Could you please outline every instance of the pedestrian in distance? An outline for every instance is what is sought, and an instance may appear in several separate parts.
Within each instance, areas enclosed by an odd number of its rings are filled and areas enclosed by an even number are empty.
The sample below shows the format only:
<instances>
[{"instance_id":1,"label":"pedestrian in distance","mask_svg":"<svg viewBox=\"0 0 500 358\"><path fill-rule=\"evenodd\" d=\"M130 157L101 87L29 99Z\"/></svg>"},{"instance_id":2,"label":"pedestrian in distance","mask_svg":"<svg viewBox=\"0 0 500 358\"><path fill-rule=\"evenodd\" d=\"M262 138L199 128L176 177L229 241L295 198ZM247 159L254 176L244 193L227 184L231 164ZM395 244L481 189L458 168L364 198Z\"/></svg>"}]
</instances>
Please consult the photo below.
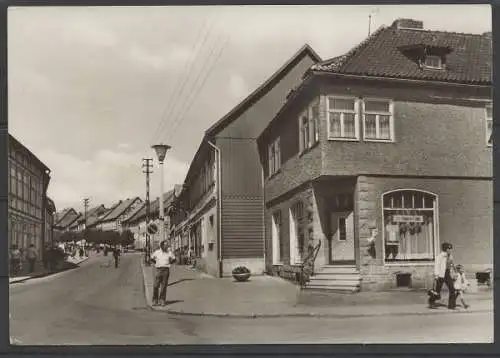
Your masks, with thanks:
<instances>
[{"instance_id":1,"label":"pedestrian in distance","mask_svg":"<svg viewBox=\"0 0 500 358\"><path fill-rule=\"evenodd\" d=\"M170 249L167 245L167 241L162 241L160 244L160 249L158 249L152 254L151 259L155 266L155 273L153 291L153 304L155 306L159 304L163 306L166 304L166 298L169 275L170 275L170 268L172 263L175 262L175 257Z\"/></svg>"},{"instance_id":2,"label":"pedestrian in distance","mask_svg":"<svg viewBox=\"0 0 500 358\"><path fill-rule=\"evenodd\" d=\"M457 265L456 268L457 273L454 284L454 288L456 293L456 295L455 299L458 300L459 299L462 304L462 305L466 310L469 306L465 300L465 293L470 285L465 275L465 273L463 265Z\"/></svg>"},{"instance_id":3,"label":"pedestrian in distance","mask_svg":"<svg viewBox=\"0 0 500 358\"><path fill-rule=\"evenodd\" d=\"M454 287L454 281L455 271L453 262L453 258L451 254L452 248L453 248L451 244L445 242L441 246L442 251L436 258L434 270L434 288L428 291L429 298L428 300L429 308L437 308L436 301L441 300L441 291L443 284L446 284L449 292L448 303L448 309L456 309L456 295Z\"/></svg>"},{"instance_id":4,"label":"pedestrian in distance","mask_svg":"<svg viewBox=\"0 0 500 358\"><path fill-rule=\"evenodd\" d=\"M34 245L35 244L31 244L28 249L27 252L27 259L29 267L29 273L33 273L35 270L35 264L38 256L37 251Z\"/></svg>"},{"instance_id":5,"label":"pedestrian in distance","mask_svg":"<svg viewBox=\"0 0 500 358\"><path fill-rule=\"evenodd\" d=\"M11 274L13 275L17 275L21 268L21 252L16 244L11 245L10 258Z\"/></svg>"},{"instance_id":6,"label":"pedestrian in distance","mask_svg":"<svg viewBox=\"0 0 500 358\"><path fill-rule=\"evenodd\" d=\"M120 252L119 248L115 246L113 249L113 256L114 260L115 268L118 268L118 264L119 260Z\"/></svg>"}]
</instances>

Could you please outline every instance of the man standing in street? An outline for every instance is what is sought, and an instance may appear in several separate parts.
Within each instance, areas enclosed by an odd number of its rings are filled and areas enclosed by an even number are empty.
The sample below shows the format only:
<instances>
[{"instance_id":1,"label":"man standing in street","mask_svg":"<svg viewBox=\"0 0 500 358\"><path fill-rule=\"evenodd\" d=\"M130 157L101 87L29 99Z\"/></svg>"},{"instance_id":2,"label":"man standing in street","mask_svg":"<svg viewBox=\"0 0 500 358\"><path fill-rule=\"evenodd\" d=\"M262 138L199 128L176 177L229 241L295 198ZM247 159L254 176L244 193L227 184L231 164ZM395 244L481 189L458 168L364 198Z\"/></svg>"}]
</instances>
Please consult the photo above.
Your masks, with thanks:
<instances>
[{"instance_id":1,"label":"man standing in street","mask_svg":"<svg viewBox=\"0 0 500 358\"><path fill-rule=\"evenodd\" d=\"M151 260L155 265L155 277L153 291L153 305L158 305L158 301L163 307L166 303L166 295L170 270L171 263L175 262L175 258L171 251L168 249L166 241L162 241L160 244L160 249L156 250L151 256Z\"/></svg>"}]
</instances>

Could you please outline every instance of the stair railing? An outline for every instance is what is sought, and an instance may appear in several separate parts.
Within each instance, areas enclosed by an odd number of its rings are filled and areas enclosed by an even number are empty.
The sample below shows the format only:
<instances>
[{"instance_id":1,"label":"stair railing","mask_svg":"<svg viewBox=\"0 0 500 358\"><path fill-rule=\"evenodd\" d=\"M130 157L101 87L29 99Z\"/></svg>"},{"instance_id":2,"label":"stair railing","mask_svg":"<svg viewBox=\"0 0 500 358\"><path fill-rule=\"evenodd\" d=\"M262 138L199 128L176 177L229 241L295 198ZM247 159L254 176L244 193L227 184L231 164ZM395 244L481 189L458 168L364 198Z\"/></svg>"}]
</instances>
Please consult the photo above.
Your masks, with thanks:
<instances>
[{"instance_id":1,"label":"stair railing","mask_svg":"<svg viewBox=\"0 0 500 358\"><path fill-rule=\"evenodd\" d=\"M314 275L314 265L321 246L321 241L319 241L317 245L309 249L308 255L304 259L300 268L301 269L299 279L299 284L301 289L303 289L309 281L310 277Z\"/></svg>"}]
</instances>

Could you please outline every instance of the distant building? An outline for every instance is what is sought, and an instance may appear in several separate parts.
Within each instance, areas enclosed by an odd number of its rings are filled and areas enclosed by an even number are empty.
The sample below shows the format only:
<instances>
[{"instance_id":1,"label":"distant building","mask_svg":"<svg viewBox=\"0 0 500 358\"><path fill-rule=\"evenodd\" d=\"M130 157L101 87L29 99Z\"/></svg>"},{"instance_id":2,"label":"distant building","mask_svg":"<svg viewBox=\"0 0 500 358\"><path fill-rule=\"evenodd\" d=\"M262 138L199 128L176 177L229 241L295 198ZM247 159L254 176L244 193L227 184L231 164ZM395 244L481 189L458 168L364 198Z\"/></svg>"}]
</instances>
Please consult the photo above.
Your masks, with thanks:
<instances>
[{"instance_id":1,"label":"distant building","mask_svg":"<svg viewBox=\"0 0 500 358\"><path fill-rule=\"evenodd\" d=\"M322 275L311 278L310 287L351 291L392 289L400 286L431 287L435 259L444 241L453 244L455 262L463 264L470 272L492 268L493 261L492 100L492 34L468 34L424 30L422 21L399 19L389 27L382 27L346 54L311 66L301 83L258 139L261 161L265 172L266 272L288 278L295 278L312 247L320 247L314 265Z\"/></svg>"},{"instance_id":2,"label":"distant building","mask_svg":"<svg viewBox=\"0 0 500 358\"><path fill-rule=\"evenodd\" d=\"M122 223L124 229L128 229L134 234L135 246L137 248L144 248L146 241L146 212L147 210L145 201L135 211L131 212L129 216L124 219ZM164 194L163 199L165 219L165 233L167 239L170 229L170 219L167 214L168 210L175 198L174 190L170 190ZM150 202L150 211L149 220L159 225L159 198L157 198ZM151 244L153 249L159 247L159 231L157 234L151 236Z\"/></svg>"},{"instance_id":3,"label":"distant building","mask_svg":"<svg viewBox=\"0 0 500 358\"><path fill-rule=\"evenodd\" d=\"M96 220L92 225L93 226L88 225L88 227L95 227L100 230L106 231L109 230L122 232L122 222L136 207L142 205L142 200L138 197L134 198L129 198L125 200L121 200L116 204L111 209Z\"/></svg>"},{"instance_id":4,"label":"distant building","mask_svg":"<svg viewBox=\"0 0 500 358\"><path fill-rule=\"evenodd\" d=\"M48 233L51 229L47 227L49 221L47 217L54 206L49 207L51 201L47 200L47 190L50 180L50 169L42 162L27 148L11 135L9 135L9 155L8 160L9 174L9 198L8 221L9 234L8 243L9 247L14 244L21 248L26 250L31 244L35 245L41 257L43 247L46 241L50 240Z\"/></svg>"}]
</instances>

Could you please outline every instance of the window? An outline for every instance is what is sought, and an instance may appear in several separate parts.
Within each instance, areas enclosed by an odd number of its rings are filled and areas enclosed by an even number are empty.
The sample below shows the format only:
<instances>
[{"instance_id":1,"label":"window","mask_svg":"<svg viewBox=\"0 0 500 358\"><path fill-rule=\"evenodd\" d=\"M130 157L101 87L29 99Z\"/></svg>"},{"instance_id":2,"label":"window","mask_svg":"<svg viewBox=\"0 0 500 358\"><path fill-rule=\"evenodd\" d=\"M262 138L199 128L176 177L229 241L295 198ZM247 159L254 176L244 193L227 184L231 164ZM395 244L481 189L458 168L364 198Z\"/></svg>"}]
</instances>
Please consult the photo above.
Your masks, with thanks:
<instances>
[{"instance_id":1,"label":"window","mask_svg":"<svg viewBox=\"0 0 500 358\"><path fill-rule=\"evenodd\" d=\"M339 235L338 240L341 241L346 241L347 238L346 233L346 218L344 217L339 217L338 220L338 225Z\"/></svg>"},{"instance_id":2,"label":"window","mask_svg":"<svg viewBox=\"0 0 500 358\"><path fill-rule=\"evenodd\" d=\"M290 233L291 247L292 250L291 255L291 264L301 263L304 256L305 246L304 220L304 205L302 201L298 201L292 206L291 211Z\"/></svg>"},{"instance_id":3,"label":"window","mask_svg":"<svg viewBox=\"0 0 500 358\"><path fill-rule=\"evenodd\" d=\"M285 250L283 237L282 232L282 226L281 211L276 211L272 216L272 237L273 259L273 264L283 264L283 258Z\"/></svg>"},{"instance_id":4,"label":"window","mask_svg":"<svg viewBox=\"0 0 500 358\"><path fill-rule=\"evenodd\" d=\"M310 148L319 141L319 100L316 100L299 116L299 131L300 153L307 149Z\"/></svg>"},{"instance_id":5,"label":"window","mask_svg":"<svg viewBox=\"0 0 500 358\"><path fill-rule=\"evenodd\" d=\"M363 101L364 139L370 140L391 141L393 140L393 105L391 101L387 100L377 100L367 99Z\"/></svg>"},{"instance_id":6,"label":"window","mask_svg":"<svg viewBox=\"0 0 500 358\"><path fill-rule=\"evenodd\" d=\"M423 65L427 68L437 69L441 69L444 68L442 58L439 56L429 55L425 57Z\"/></svg>"},{"instance_id":7,"label":"window","mask_svg":"<svg viewBox=\"0 0 500 358\"><path fill-rule=\"evenodd\" d=\"M437 220L436 195L416 190L400 190L388 193L383 196L384 237L385 247L385 262L424 261L431 261L435 259L436 233L435 227Z\"/></svg>"},{"instance_id":8,"label":"window","mask_svg":"<svg viewBox=\"0 0 500 358\"><path fill-rule=\"evenodd\" d=\"M328 97L327 101L328 123L328 139L344 139L355 140L359 139L358 116L358 104L355 98Z\"/></svg>"},{"instance_id":9,"label":"window","mask_svg":"<svg viewBox=\"0 0 500 358\"><path fill-rule=\"evenodd\" d=\"M279 136L278 138L269 145L268 152L269 175L270 176L271 176L276 173L279 169L281 165L280 141L280 140Z\"/></svg>"},{"instance_id":10,"label":"window","mask_svg":"<svg viewBox=\"0 0 500 358\"><path fill-rule=\"evenodd\" d=\"M493 143L493 114L492 107L493 106L489 105L486 108L486 140L488 145L491 146Z\"/></svg>"}]
</instances>

